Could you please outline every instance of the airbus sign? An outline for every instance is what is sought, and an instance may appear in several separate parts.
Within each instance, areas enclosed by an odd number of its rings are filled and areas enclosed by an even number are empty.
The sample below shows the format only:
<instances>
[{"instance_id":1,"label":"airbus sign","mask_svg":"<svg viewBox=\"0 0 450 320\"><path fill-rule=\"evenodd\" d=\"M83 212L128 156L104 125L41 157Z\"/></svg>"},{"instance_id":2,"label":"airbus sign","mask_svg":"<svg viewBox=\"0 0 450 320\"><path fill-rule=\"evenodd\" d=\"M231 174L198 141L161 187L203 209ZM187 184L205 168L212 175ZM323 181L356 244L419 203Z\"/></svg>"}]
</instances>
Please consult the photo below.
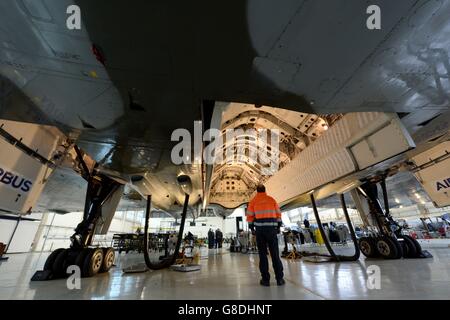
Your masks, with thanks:
<instances>
[{"instance_id":1,"label":"airbus sign","mask_svg":"<svg viewBox=\"0 0 450 320\"><path fill-rule=\"evenodd\" d=\"M5 185L22 192L27 193L30 191L33 184L33 182L23 177L5 169L1 167L0 168L0 186Z\"/></svg>"},{"instance_id":2,"label":"airbus sign","mask_svg":"<svg viewBox=\"0 0 450 320\"><path fill-rule=\"evenodd\" d=\"M447 179L437 181L436 184L436 190L439 191L442 189L446 189L450 188L450 178L445 178Z\"/></svg>"}]
</instances>

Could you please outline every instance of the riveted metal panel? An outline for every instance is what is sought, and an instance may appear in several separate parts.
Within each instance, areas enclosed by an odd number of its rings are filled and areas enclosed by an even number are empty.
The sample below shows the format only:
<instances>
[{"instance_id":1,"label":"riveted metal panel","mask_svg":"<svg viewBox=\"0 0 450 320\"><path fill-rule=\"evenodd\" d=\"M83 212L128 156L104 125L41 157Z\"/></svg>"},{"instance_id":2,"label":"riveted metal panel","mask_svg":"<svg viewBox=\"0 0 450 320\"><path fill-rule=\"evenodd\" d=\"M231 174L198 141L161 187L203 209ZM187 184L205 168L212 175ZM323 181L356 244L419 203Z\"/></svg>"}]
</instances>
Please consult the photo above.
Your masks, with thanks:
<instances>
[{"instance_id":1,"label":"riveted metal panel","mask_svg":"<svg viewBox=\"0 0 450 320\"><path fill-rule=\"evenodd\" d=\"M393 114L371 112L369 113L353 113L347 114L311 145L267 181L266 186L271 195L279 202L283 202L315 189L364 168L374 165L400 153L407 151L414 146L411 138L402 126L397 116ZM371 139L376 145L375 149L378 156L368 157L353 147L364 143L367 139ZM384 142L389 138L389 143ZM354 151L357 151L356 157Z\"/></svg>"}]
</instances>

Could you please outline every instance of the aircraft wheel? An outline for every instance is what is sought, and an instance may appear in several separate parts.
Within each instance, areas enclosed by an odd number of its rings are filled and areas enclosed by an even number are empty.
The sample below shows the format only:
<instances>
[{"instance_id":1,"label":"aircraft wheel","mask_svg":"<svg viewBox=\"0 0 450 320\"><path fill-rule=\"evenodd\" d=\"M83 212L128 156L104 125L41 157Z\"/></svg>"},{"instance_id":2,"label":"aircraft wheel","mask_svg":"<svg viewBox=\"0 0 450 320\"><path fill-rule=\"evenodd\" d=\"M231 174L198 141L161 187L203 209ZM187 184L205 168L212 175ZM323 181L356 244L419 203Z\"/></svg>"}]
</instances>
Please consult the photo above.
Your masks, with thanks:
<instances>
[{"instance_id":1,"label":"aircraft wheel","mask_svg":"<svg viewBox=\"0 0 450 320\"><path fill-rule=\"evenodd\" d=\"M391 239L395 245L397 249L397 254L394 259L401 259L403 257L404 253L403 247L399 240L398 239L394 237L391 237Z\"/></svg>"},{"instance_id":2,"label":"aircraft wheel","mask_svg":"<svg viewBox=\"0 0 450 320\"><path fill-rule=\"evenodd\" d=\"M95 275L100 271L103 261L104 254L102 249L100 248L89 248L84 260L83 264L82 273L83 273L85 277L91 277Z\"/></svg>"},{"instance_id":3,"label":"aircraft wheel","mask_svg":"<svg viewBox=\"0 0 450 320\"><path fill-rule=\"evenodd\" d=\"M402 245L403 254L403 258L408 258L410 253L410 249L408 245L406 240L402 240L404 241L400 241L401 247Z\"/></svg>"},{"instance_id":4,"label":"aircraft wheel","mask_svg":"<svg viewBox=\"0 0 450 320\"><path fill-rule=\"evenodd\" d=\"M52 270L55 277L61 278L65 277L67 268L66 258L68 257L69 249L64 249L58 254L53 264Z\"/></svg>"},{"instance_id":5,"label":"aircraft wheel","mask_svg":"<svg viewBox=\"0 0 450 320\"><path fill-rule=\"evenodd\" d=\"M360 250L363 254L365 256L369 258L376 257L378 254L376 246L376 244L373 238L369 237L364 237L359 240L359 244Z\"/></svg>"},{"instance_id":6,"label":"aircraft wheel","mask_svg":"<svg viewBox=\"0 0 450 320\"><path fill-rule=\"evenodd\" d=\"M100 270L102 266L104 254L103 255L103 251L100 247L95 249L90 249L85 258L83 265L82 274L86 277L91 277L97 274Z\"/></svg>"},{"instance_id":7,"label":"aircraft wheel","mask_svg":"<svg viewBox=\"0 0 450 320\"><path fill-rule=\"evenodd\" d=\"M81 251L82 250L76 249L74 249L70 248L68 254L67 253L66 264L66 268L72 265L74 265L76 264L76 260L79 255Z\"/></svg>"},{"instance_id":8,"label":"aircraft wheel","mask_svg":"<svg viewBox=\"0 0 450 320\"><path fill-rule=\"evenodd\" d=\"M80 269L82 277L86 277L86 276L83 272L84 262L88 253L89 253L91 249L89 248L83 248L83 249L79 251L77 256L76 256L74 264L78 266Z\"/></svg>"},{"instance_id":9,"label":"aircraft wheel","mask_svg":"<svg viewBox=\"0 0 450 320\"><path fill-rule=\"evenodd\" d=\"M417 250L415 245L413 241L409 238L405 236L402 236L404 245L404 253L403 257L406 258L412 258L417 257Z\"/></svg>"},{"instance_id":10,"label":"aircraft wheel","mask_svg":"<svg viewBox=\"0 0 450 320\"><path fill-rule=\"evenodd\" d=\"M420 256L422 253L422 249L420 244L417 240L412 237L408 235L403 235L404 238L408 238L414 245L416 249L416 257Z\"/></svg>"},{"instance_id":11,"label":"aircraft wheel","mask_svg":"<svg viewBox=\"0 0 450 320\"><path fill-rule=\"evenodd\" d=\"M409 243L411 250L412 253L407 256L410 258L414 258L418 257L422 254L422 250L421 246L416 239L408 235L404 235L402 236L406 243Z\"/></svg>"},{"instance_id":12,"label":"aircraft wheel","mask_svg":"<svg viewBox=\"0 0 450 320\"><path fill-rule=\"evenodd\" d=\"M57 257L61 252L65 250L64 248L59 248L52 252L48 257L45 263L44 268L45 271L49 270L53 270L53 265Z\"/></svg>"},{"instance_id":13,"label":"aircraft wheel","mask_svg":"<svg viewBox=\"0 0 450 320\"><path fill-rule=\"evenodd\" d=\"M104 255L102 265L99 272L102 273L107 272L110 270L114 263L115 259L115 253L113 248L109 247L110 248L103 248L103 253Z\"/></svg>"},{"instance_id":14,"label":"aircraft wheel","mask_svg":"<svg viewBox=\"0 0 450 320\"><path fill-rule=\"evenodd\" d=\"M398 255L398 251L397 246L392 238L384 236L377 238L376 245L378 253L384 258L387 259L395 259Z\"/></svg>"}]
</instances>

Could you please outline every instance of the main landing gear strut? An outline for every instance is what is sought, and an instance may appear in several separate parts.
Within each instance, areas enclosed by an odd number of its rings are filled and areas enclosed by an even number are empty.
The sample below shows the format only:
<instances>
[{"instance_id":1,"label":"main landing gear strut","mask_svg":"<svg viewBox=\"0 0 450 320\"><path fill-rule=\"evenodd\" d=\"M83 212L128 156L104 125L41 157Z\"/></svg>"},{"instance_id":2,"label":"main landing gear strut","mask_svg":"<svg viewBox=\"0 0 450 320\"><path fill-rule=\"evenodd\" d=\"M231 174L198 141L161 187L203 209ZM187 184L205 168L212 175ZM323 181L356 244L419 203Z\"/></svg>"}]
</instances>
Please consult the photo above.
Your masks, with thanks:
<instances>
[{"instance_id":1,"label":"main landing gear strut","mask_svg":"<svg viewBox=\"0 0 450 320\"><path fill-rule=\"evenodd\" d=\"M74 234L70 237L71 243L70 248L65 249L63 248L57 249L50 254L45 263L44 270L36 272L30 281L41 281L68 277L67 271L70 266L78 266L82 277L91 277L99 273L108 272L114 264L115 254L113 248L95 248L91 247L93 238L97 224L102 216L102 208L121 187L122 185L114 180L102 174L97 173L89 174L85 162L81 162L84 168L84 172L83 176L88 182L83 219L76 228Z\"/></svg>"},{"instance_id":2,"label":"main landing gear strut","mask_svg":"<svg viewBox=\"0 0 450 320\"><path fill-rule=\"evenodd\" d=\"M431 256L428 252L423 250L418 242L410 236L403 233L402 227L395 221L390 213L385 178L378 181L381 187L383 195L384 209L381 205L378 196L378 189L377 182L367 182L361 186L359 192L367 201L370 216L372 217L377 231L370 232L365 236L359 239L359 246L362 253L367 257L372 258L381 257L385 259L416 258L426 258Z\"/></svg>"}]
</instances>

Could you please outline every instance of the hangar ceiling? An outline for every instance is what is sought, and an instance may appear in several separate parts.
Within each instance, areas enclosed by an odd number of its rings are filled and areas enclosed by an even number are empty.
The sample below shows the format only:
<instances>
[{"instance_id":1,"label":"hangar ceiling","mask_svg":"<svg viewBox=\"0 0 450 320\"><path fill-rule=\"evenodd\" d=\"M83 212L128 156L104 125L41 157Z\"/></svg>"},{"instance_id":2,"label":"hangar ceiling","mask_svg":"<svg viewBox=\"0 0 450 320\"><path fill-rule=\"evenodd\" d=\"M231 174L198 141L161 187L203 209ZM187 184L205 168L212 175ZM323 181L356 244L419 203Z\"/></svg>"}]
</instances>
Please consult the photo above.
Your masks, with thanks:
<instances>
[{"instance_id":1,"label":"hangar ceiling","mask_svg":"<svg viewBox=\"0 0 450 320\"><path fill-rule=\"evenodd\" d=\"M316 115L265 106L257 106L250 104L230 103L222 116L222 144L219 148L223 153L224 161L215 166L211 186L210 203L220 205L226 208L235 208L248 201L254 192L258 183L263 183L323 134L334 122L340 118L341 114L327 115ZM269 136L265 138L260 134L265 129L269 132L278 132L277 142ZM234 135L231 139L226 139L226 134L228 129L233 129ZM253 152L257 152L259 151L257 159L251 156ZM227 154L231 150L232 156L227 158Z\"/></svg>"}]
</instances>

